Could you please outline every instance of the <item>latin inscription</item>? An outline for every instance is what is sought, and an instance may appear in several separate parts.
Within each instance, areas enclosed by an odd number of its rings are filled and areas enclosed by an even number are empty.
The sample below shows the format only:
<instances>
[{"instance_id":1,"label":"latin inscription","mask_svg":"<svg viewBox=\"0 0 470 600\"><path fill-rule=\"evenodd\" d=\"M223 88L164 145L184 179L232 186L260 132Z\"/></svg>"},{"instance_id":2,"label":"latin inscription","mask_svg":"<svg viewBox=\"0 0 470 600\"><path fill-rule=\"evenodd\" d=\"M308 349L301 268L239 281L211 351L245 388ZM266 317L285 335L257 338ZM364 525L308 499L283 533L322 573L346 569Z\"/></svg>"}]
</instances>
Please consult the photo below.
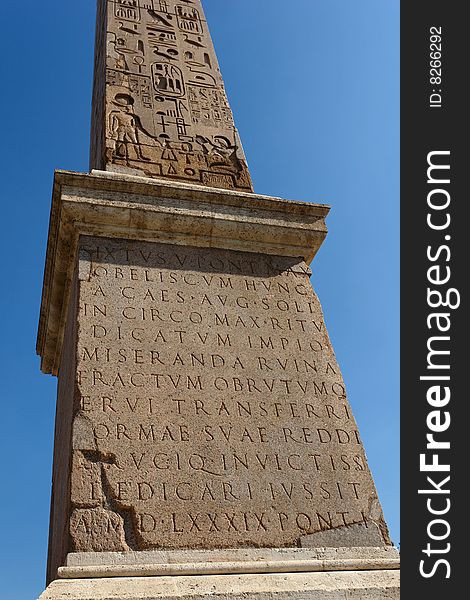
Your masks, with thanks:
<instances>
[{"instance_id":1,"label":"latin inscription","mask_svg":"<svg viewBox=\"0 0 470 600\"><path fill-rule=\"evenodd\" d=\"M122 549L259 546L296 546L301 538L319 531L382 519L373 513L376 495L356 425L348 403L342 378L325 328L321 308L309 282L310 271L304 263L286 258L155 244L83 238L80 290L72 490L73 514L71 532L76 548L86 549L89 530L89 549L96 548L93 531L112 526L112 550L122 541Z\"/></svg>"}]
</instances>

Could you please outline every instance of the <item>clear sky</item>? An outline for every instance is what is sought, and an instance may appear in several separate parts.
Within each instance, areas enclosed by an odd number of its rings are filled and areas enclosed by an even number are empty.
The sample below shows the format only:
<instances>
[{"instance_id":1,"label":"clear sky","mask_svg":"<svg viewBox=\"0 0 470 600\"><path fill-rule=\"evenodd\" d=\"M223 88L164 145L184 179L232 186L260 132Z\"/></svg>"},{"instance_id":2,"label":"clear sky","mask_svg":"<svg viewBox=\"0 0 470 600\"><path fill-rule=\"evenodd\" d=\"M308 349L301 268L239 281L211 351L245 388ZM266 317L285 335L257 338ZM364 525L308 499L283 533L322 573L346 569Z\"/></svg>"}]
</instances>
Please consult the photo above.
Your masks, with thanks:
<instances>
[{"instance_id":1,"label":"clear sky","mask_svg":"<svg viewBox=\"0 0 470 600\"><path fill-rule=\"evenodd\" d=\"M399 444L399 0L203 0L236 121L241 134L257 192L293 199L331 204L329 235L313 264L313 283L325 310L326 320L394 542L398 545ZM10 600L34 600L43 589L47 544L56 381L40 373L35 345L54 168L87 172L94 33L95 0L24 0L2 3L1 126L0 167L2 175L0 191L3 227L1 243L1 429L0 442L2 463L0 506L3 517L0 558L3 598Z\"/></svg>"}]
</instances>

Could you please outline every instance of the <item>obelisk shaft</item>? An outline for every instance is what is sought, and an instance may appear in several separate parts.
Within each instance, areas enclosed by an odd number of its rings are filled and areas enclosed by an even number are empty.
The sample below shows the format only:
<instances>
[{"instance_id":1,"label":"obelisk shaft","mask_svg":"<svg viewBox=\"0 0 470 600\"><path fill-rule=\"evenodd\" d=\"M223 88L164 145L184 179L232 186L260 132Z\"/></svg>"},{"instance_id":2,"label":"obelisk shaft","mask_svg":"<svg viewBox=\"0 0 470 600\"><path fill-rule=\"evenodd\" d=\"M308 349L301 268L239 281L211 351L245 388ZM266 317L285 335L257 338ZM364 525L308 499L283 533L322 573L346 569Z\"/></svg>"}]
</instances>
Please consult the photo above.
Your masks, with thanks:
<instances>
[{"instance_id":1,"label":"obelisk shaft","mask_svg":"<svg viewBox=\"0 0 470 600\"><path fill-rule=\"evenodd\" d=\"M214 187L252 191L251 179L225 91L221 74L200 0L98 0L98 8L92 126L91 169L124 172L154 178L189 182Z\"/></svg>"}]
</instances>

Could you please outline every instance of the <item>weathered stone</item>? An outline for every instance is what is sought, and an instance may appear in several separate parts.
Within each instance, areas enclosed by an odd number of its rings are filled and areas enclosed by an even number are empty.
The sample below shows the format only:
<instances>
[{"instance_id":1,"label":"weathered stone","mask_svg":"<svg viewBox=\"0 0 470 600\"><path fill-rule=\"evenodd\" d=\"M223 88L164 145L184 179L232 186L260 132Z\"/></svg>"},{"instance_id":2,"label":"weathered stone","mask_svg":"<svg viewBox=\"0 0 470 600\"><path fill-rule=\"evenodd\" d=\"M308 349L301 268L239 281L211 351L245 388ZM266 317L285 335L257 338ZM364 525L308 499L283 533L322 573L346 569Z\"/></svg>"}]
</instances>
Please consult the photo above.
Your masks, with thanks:
<instances>
[{"instance_id":1,"label":"weathered stone","mask_svg":"<svg viewBox=\"0 0 470 600\"><path fill-rule=\"evenodd\" d=\"M381 534L374 545L389 543L380 509L375 515L377 497L354 419L346 399L343 381L325 328L321 307L309 283L310 270L304 262L290 258L174 245L84 237L80 241L78 272L85 274L78 283L77 377L70 509L84 509L79 536L75 511L71 531L76 551L117 550L114 535L99 543L96 538L103 527L125 533L123 549L172 548L216 548L246 546L297 546L305 536L326 530L344 531L352 541L347 527L356 523ZM111 512L118 516L126 526L108 518Z\"/></svg>"},{"instance_id":2,"label":"weathered stone","mask_svg":"<svg viewBox=\"0 0 470 600\"><path fill-rule=\"evenodd\" d=\"M344 547L348 548L367 547L375 547L380 546L383 542L383 534L379 526L371 520L369 523L359 523L348 525L342 527L320 531L313 534L305 536L301 541L302 547Z\"/></svg>"},{"instance_id":3,"label":"weathered stone","mask_svg":"<svg viewBox=\"0 0 470 600\"><path fill-rule=\"evenodd\" d=\"M77 552L86 551L125 551L130 550L125 539L124 522L121 516L112 510L107 510L101 507L93 507L86 509L75 509L72 514L70 520L70 532L73 547Z\"/></svg>"},{"instance_id":4,"label":"weathered stone","mask_svg":"<svg viewBox=\"0 0 470 600\"><path fill-rule=\"evenodd\" d=\"M152 177L186 181L219 188L253 190L241 144L226 95L222 78L200 0L173 0L140 2L136 0L99 0L98 5L91 159L91 168L125 172Z\"/></svg>"}]
</instances>

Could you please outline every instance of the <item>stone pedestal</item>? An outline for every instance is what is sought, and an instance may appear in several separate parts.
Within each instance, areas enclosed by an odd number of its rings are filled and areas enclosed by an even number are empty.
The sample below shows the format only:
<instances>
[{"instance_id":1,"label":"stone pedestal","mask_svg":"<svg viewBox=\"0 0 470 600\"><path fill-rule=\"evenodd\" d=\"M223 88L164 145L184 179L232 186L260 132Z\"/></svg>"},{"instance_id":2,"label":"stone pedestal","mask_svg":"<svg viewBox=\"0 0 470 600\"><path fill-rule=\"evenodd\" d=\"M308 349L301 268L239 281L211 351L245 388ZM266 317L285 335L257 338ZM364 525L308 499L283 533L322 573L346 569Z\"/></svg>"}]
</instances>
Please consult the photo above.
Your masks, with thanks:
<instances>
[{"instance_id":1,"label":"stone pedestal","mask_svg":"<svg viewBox=\"0 0 470 600\"><path fill-rule=\"evenodd\" d=\"M324 321L321 306L310 284L310 264L325 237L327 206L94 170L90 175L56 172L38 340L43 372L59 375L47 589L40 600L139 599L207 596L257 598L398 598L398 558L390 542L377 495Z\"/></svg>"},{"instance_id":2,"label":"stone pedestal","mask_svg":"<svg viewBox=\"0 0 470 600\"><path fill-rule=\"evenodd\" d=\"M286 574L189 577L136 578L108 579L60 580L53 582L39 600L150 600L178 598L200 600L212 597L222 600L236 599L253 600L288 600L399 600L398 571L358 571Z\"/></svg>"},{"instance_id":3,"label":"stone pedestal","mask_svg":"<svg viewBox=\"0 0 470 600\"><path fill-rule=\"evenodd\" d=\"M399 577L397 551L391 548L308 549L214 551L148 552L125 554L102 553L75 554L69 555L66 567L59 569L59 578L50 585L39 600L63 600L72 598L78 600L142 600L180 598L236 598L263 599L267 598L316 600L337 599L397 600L399 596Z\"/></svg>"}]
</instances>

